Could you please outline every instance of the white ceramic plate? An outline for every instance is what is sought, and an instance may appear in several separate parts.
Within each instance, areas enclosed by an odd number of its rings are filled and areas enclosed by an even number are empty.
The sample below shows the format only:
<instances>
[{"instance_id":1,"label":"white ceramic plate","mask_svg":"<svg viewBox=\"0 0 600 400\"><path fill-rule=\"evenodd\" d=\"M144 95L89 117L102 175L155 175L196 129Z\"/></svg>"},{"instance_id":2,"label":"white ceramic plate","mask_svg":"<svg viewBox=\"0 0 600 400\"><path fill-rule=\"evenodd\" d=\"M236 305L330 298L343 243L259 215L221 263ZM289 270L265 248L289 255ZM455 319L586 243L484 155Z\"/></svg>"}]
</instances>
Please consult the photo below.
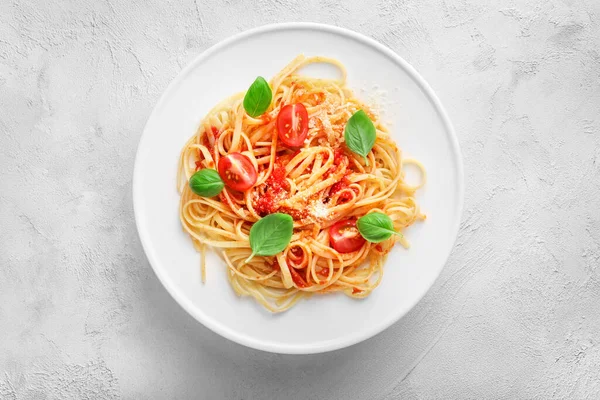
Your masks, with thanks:
<instances>
[{"instance_id":1,"label":"white ceramic plate","mask_svg":"<svg viewBox=\"0 0 600 400\"><path fill-rule=\"evenodd\" d=\"M316 24L295 23L270 25L239 34L214 46L199 56L178 75L165 92L150 116L139 144L134 171L133 196L137 229L147 256L159 279L178 303L201 323L224 337L253 348L280 353L316 353L342 348L367 339L387 328L411 309L429 289L445 264L456 238L462 210L463 184L462 162L458 143L447 115L432 90L413 68L388 48L365 36L340 28ZM200 283L199 256L180 224L178 211L179 195L176 190L176 176L179 153L206 113L220 100L246 89L258 75L270 78L299 53L332 57L344 63L348 71L348 85L367 102L373 93L382 105L396 141L406 155L420 160L428 170L427 186L418 193L418 200L428 219L404 231L412 246L408 251L397 245L387 259L383 282L368 298L361 300L352 299L342 294L314 296L282 314L270 314L249 297L238 298L227 282L225 263L213 253L207 255L207 283ZM327 76L332 71L313 66L310 72Z\"/></svg>"}]
</instances>

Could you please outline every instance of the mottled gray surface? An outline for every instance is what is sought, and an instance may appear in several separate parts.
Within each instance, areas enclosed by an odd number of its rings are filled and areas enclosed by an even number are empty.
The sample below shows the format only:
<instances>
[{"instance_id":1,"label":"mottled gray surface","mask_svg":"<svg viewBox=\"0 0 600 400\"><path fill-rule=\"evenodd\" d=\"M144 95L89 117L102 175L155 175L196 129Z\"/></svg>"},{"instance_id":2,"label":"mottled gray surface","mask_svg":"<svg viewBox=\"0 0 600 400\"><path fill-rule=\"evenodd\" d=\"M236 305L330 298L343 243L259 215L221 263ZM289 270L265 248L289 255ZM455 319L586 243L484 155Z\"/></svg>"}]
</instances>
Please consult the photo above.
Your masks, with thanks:
<instances>
[{"instance_id":1,"label":"mottled gray surface","mask_svg":"<svg viewBox=\"0 0 600 400\"><path fill-rule=\"evenodd\" d=\"M129 398L291 399L600 398L600 1L577 1L381 0L367 5L360 1L304 1L231 0L222 3L215 1L0 1L0 399L106 399ZM226 341L194 321L167 294L148 265L135 231L131 197L131 178L135 151L144 123L160 94L183 66L204 49L237 32L267 23L294 20L327 22L357 30L386 44L415 66L436 90L455 124L464 155L467 190L464 216L456 248L432 290L404 319L372 340L344 350L316 356L282 356L254 351Z\"/></svg>"}]
</instances>

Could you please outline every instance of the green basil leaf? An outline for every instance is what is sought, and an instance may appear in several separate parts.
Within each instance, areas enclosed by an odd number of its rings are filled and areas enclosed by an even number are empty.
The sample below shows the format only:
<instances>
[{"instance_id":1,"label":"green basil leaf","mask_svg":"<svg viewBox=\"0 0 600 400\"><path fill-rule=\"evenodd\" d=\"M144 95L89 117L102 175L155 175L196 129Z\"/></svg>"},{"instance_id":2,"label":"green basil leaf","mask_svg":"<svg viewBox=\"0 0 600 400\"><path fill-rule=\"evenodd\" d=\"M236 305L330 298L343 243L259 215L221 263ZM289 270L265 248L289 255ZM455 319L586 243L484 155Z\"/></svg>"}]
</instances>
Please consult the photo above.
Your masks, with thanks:
<instances>
[{"instance_id":1,"label":"green basil leaf","mask_svg":"<svg viewBox=\"0 0 600 400\"><path fill-rule=\"evenodd\" d=\"M270 106L272 98L272 92L268 83L264 78L259 76L252 84L246 93L244 98L243 105L248 115L255 118L263 114Z\"/></svg>"},{"instance_id":2,"label":"green basil leaf","mask_svg":"<svg viewBox=\"0 0 600 400\"><path fill-rule=\"evenodd\" d=\"M192 191L198 195L205 197L212 197L218 195L222 190L224 186L224 183L216 170L206 168L198 171L192 175L189 181L189 185Z\"/></svg>"},{"instance_id":3,"label":"green basil leaf","mask_svg":"<svg viewBox=\"0 0 600 400\"><path fill-rule=\"evenodd\" d=\"M348 148L354 152L362 156L365 160L367 166L369 165L367 157L368 153L371 151L376 139L376 130L374 124L368 116L362 109L353 114L346 124L344 134L344 139Z\"/></svg>"},{"instance_id":4,"label":"green basil leaf","mask_svg":"<svg viewBox=\"0 0 600 400\"><path fill-rule=\"evenodd\" d=\"M402 237L402 234L395 231L393 225L392 220L385 214L377 212L373 212L358 219L356 223L358 229L361 235L369 242L378 243L388 239L394 234Z\"/></svg>"},{"instance_id":5,"label":"green basil leaf","mask_svg":"<svg viewBox=\"0 0 600 400\"><path fill-rule=\"evenodd\" d=\"M245 261L248 262L256 255L263 256L272 256L284 250L290 242L293 232L293 220L290 215L282 213L274 213L267 216L254 223L250 230L249 238L252 251L251 256Z\"/></svg>"}]
</instances>

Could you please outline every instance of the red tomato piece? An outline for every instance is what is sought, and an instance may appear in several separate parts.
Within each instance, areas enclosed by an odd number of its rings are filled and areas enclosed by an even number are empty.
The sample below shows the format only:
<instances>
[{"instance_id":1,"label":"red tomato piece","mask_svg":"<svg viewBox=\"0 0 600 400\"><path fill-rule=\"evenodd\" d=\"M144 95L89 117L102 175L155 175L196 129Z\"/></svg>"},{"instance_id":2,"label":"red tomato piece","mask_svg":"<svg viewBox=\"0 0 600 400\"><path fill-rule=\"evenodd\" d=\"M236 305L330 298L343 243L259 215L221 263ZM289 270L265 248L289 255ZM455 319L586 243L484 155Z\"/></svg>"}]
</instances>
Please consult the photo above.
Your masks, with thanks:
<instances>
[{"instance_id":1,"label":"red tomato piece","mask_svg":"<svg viewBox=\"0 0 600 400\"><path fill-rule=\"evenodd\" d=\"M256 183L257 177L257 172L254 166L248 157L240 153L235 152L227 155L219 159L218 166L218 171L225 184L233 190L242 191L248 190L250 188Z\"/></svg>"},{"instance_id":2,"label":"red tomato piece","mask_svg":"<svg viewBox=\"0 0 600 400\"><path fill-rule=\"evenodd\" d=\"M356 220L343 220L336 223L329 228L330 242L333 248L340 253L347 253L359 250L364 245L365 241L356 227Z\"/></svg>"},{"instance_id":3,"label":"red tomato piece","mask_svg":"<svg viewBox=\"0 0 600 400\"><path fill-rule=\"evenodd\" d=\"M302 277L296 270L296 269L290 266L289 269L292 279L296 285L300 288L305 288L309 286Z\"/></svg>"},{"instance_id":4,"label":"red tomato piece","mask_svg":"<svg viewBox=\"0 0 600 400\"><path fill-rule=\"evenodd\" d=\"M301 103L296 103L294 104L284 106L280 111L277 118L277 125L278 135L281 141L286 145L292 147L300 147L304 142L308 133L308 114L305 106Z\"/></svg>"}]
</instances>

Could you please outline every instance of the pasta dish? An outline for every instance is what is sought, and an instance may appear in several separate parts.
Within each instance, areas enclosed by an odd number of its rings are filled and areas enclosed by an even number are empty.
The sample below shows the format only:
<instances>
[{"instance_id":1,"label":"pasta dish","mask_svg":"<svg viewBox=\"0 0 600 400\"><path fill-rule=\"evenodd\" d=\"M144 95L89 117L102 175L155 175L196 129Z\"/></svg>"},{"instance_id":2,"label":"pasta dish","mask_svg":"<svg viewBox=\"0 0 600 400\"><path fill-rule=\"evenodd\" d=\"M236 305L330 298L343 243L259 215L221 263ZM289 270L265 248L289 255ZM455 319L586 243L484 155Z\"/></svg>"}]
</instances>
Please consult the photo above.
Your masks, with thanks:
<instances>
[{"instance_id":1,"label":"pasta dish","mask_svg":"<svg viewBox=\"0 0 600 400\"><path fill-rule=\"evenodd\" d=\"M232 287L238 295L251 296L271 312L285 311L307 296L338 292L357 298L367 297L381 282L385 257L397 242L408 249L409 243L401 233L403 229L425 218L413 196L425 183L425 170L418 161L404 158L374 108L358 100L346 85L346 69L337 60L299 55L268 82L261 77L256 78L247 91L231 96L217 105L204 117L197 130L182 149L179 162L177 184L181 196L180 217L182 225L200 254L202 282L206 278L205 253L208 245L220 254L227 266L227 274ZM330 63L340 69L340 80L318 79L299 74L299 69L311 63ZM420 169L422 179L415 185L406 183L403 167L410 163Z\"/></svg>"}]
</instances>

